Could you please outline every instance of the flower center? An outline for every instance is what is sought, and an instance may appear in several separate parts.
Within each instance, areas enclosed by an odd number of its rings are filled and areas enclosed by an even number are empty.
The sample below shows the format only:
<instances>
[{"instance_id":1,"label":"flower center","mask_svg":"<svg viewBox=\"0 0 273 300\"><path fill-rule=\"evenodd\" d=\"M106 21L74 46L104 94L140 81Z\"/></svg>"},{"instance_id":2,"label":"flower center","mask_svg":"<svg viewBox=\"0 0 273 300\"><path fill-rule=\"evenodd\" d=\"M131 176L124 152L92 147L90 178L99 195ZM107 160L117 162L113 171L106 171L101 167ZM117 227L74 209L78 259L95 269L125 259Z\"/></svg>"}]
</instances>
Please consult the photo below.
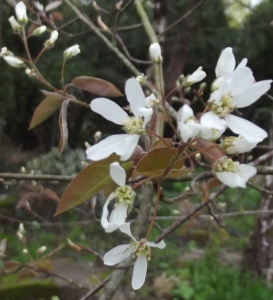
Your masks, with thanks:
<instances>
[{"instance_id":1,"label":"flower center","mask_svg":"<svg viewBox=\"0 0 273 300\"><path fill-rule=\"evenodd\" d=\"M124 126L123 128L127 133L132 134L137 134L141 135L145 132L144 123L143 119L139 117L129 117L123 122Z\"/></svg>"},{"instance_id":2,"label":"flower center","mask_svg":"<svg viewBox=\"0 0 273 300\"><path fill-rule=\"evenodd\" d=\"M229 172L238 173L238 170L239 162L235 162L230 158L224 157L217 161L213 167L213 170L216 172Z\"/></svg>"},{"instance_id":3,"label":"flower center","mask_svg":"<svg viewBox=\"0 0 273 300\"><path fill-rule=\"evenodd\" d=\"M147 240L143 239L139 241L135 251L133 253L133 258L136 258L134 257L142 255L146 256L147 260L150 260L151 258L151 251L150 247L146 245L146 241Z\"/></svg>"},{"instance_id":4,"label":"flower center","mask_svg":"<svg viewBox=\"0 0 273 300\"><path fill-rule=\"evenodd\" d=\"M123 203L128 205L128 210L130 211L132 207L134 201L135 195L135 191L134 193L133 189L129 186L126 185L122 187L118 187L115 192L116 200L116 204Z\"/></svg>"},{"instance_id":5,"label":"flower center","mask_svg":"<svg viewBox=\"0 0 273 300\"><path fill-rule=\"evenodd\" d=\"M220 117L222 117L222 118L226 116L230 113L235 109L236 105L229 94L224 94L218 103L213 102L210 106L210 111L211 111Z\"/></svg>"}]
</instances>

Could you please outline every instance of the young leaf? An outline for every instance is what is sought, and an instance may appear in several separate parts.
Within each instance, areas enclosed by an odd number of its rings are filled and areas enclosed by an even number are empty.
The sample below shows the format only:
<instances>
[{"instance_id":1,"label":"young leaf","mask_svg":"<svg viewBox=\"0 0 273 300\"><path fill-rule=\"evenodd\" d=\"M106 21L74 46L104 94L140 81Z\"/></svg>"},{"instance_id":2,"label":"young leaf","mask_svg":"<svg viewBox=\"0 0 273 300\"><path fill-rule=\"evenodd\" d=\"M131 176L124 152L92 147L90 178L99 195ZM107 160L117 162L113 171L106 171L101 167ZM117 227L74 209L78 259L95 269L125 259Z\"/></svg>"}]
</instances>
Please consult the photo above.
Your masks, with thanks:
<instances>
[{"instance_id":1,"label":"young leaf","mask_svg":"<svg viewBox=\"0 0 273 300\"><path fill-rule=\"evenodd\" d=\"M58 109L61 105L64 99L64 96L58 93L55 92L51 93L53 92L42 91L46 96L46 97L38 106L35 110L28 130L32 129L40 124L44 121Z\"/></svg>"},{"instance_id":2,"label":"young leaf","mask_svg":"<svg viewBox=\"0 0 273 300\"><path fill-rule=\"evenodd\" d=\"M158 147L160 148L155 148L151 150L151 151L141 158L136 167L134 171L133 177L138 175L149 176L162 176L167 168L173 161L178 152L178 149L171 149L167 147ZM182 161L180 157L173 166L169 172L166 177L173 178L178 178L192 172L193 169L183 168L184 164L183 159Z\"/></svg>"},{"instance_id":3,"label":"young leaf","mask_svg":"<svg viewBox=\"0 0 273 300\"><path fill-rule=\"evenodd\" d=\"M111 155L111 156L103 160L93 162L78 174L67 187L62 196L56 211L55 216L66 211L71 208L76 206L82 203L91 197L102 189L108 184L113 181L109 174L109 166L111 162L119 161L119 157L116 155ZM120 164L126 171L132 167L132 162L120 162Z\"/></svg>"},{"instance_id":4,"label":"young leaf","mask_svg":"<svg viewBox=\"0 0 273 300\"><path fill-rule=\"evenodd\" d=\"M114 97L124 96L123 95L116 86L109 82L99 78L83 76L80 76L73 79L72 83L76 86L86 91L103 96Z\"/></svg>"},{"instance_id":5,"label":"young leaf","mask_svg":"<svg viewBox=\"0 0 273 300\"><path fill-rule=\"evenodd\" d=\"M216 143L207 141L200 139L198 139L197 142L198 147L200 147L203 151L201 152L210 164L212 164L222 157L226 155L225 154L221 148Z\"/></svg>"},{"instance_id":6,"label":"young leaf","mask_svg":"<svg viewBox=\"0 0 273 300\"><path fill-rule=\"evenodd\" d=\"M67 112L69 100L65 100L64 102L63 100L62 106L60 111L59 122L60 132L61 134L58 149L59 154L60 156L63 151L63 150L67 143L68 137L67 118Z\"/></svg>"}]
</instances>

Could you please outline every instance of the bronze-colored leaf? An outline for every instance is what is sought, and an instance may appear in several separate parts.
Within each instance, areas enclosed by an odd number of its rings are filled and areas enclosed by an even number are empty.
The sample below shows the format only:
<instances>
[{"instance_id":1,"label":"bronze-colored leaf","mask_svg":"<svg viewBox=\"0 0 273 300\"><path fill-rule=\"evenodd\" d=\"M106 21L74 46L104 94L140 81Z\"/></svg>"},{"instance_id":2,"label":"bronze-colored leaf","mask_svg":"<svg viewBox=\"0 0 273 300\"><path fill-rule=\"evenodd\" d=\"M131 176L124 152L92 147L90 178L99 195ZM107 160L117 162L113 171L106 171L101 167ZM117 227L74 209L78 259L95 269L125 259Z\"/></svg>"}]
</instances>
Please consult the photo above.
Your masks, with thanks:
<instances>
[{"instance_id":1,"label":"bronze-colored leaf","mask_svg":"<svg viewBox=\"0 0 273 300\"><path fill-rule=\"evenodd\" d=\"M170 147L171 147L173 142L172 139L168 138L164 138L164 140L163 138L164 142L161 140L159 139L155 141L153 145L153 149L161 147L166 147L168 145Z\"/></svg>"},{"instance_id":2,"label":"bronze-colored leaf","mask_svg":"<svg viewBox=\"0 0 273 300\"><path fill-rule=\"evenodd\" d=\"M56 111L61 105L64 99L64 96L58 93L53 93L45 91L41 91L46 95L46 97L38 106L35 110L28 130L32 129L40 124L44 121Z\"/></svg>"},{"instance_id":3,"label":"bronze-colored leaf","mask_svg":"<svg viewBox=\"0 0 273 300\"><path fill-rule=\"evenodd\" d=\"M201 153L207 160L210 164L212 164L222 157L226 155L225 154L221 148L216 143L207 141L200 139L198 139L197 142L198 147L199 147L203 150Z\"/></svg>"},{"instance_id":4,"label":"bronze-colored leaf","mask_svg":"<svg viewBox=\"0 0 273 300\"><path fill-rule=\"evenodd\" d=\"M108 184L113 181L112 180L109 174L109 166L111 162L119 161L119 157L116 155L111 155L111 156L103 160L93 162L78 174L67 187L62 196L55 214L55 216L68 210L73 207L77 206L87 200L102 189ZM132 162L120 162L120 165L126 170L132 168Z\"/></svg>"},{"instance_id":5,"label":"bronze-colored leaf","mask_svg":"<svg viewBox=\"0 0 273 300\"><path fill-rule=\"evenodd\" d=\"M32 269L25 267L18 272L17 281L20 281L27 278L33 278L39 276L39 274Z\"/></svg>"},{"instance_id":6,"label":"bronze-colored leaf","mask_svg":"<svg viewBox=\"0 0 273 300\"><path fill-rule=\"evenodd\" d=\"M76 86L86 91L103 96L114 97L124 96L123 95L116 86L109 82L99 78L94 77L80 76L73 79L72 83Z\"/></svg>"},{"instance_id":7,"label":"bronze-colored leaf","mask_svg":"<svg viewBox=\"0 0 273 300\"><path fill-rule=\"evenodd\" d=\"M69 100L65 100L62 104L59 117L60 136L60 139L58 148L59 156L62 153L67 143L68 137L67 118L67 112Z\"/></svg>"},{"instance_id":8,"label":"bronze-colored leaf","mask_svg":"<svg viewBox=\"0 0 273 300\"><path fill-rule=\"evenodd\" d=\"M151 150L151 151L141 158L136 167L133 174L133 177L140 175L145 176L162 176L165 172L165 171L175 159L178 154L178 149L171 149L167 147L158 147L160 148L155 148ZM170 178L178 178L183 176L193 171L192 169L184 168L184 162L180 157L174 164L171 169L166 176Z\"/></svg>"},{"instance_id":9,"label":"bronze-colored leaf","mask_svg":"<svg viewBox=\"0 0 273 300\"><path fill-rule=\"evenodd\" d=\"M6 269L18 267L21 265L21 262L11 260L8 260L4 261L4 268Z\"/></svg>"},{"instance_id":10,"label":"bronze-colored leaf","mask_svg":"<svg viewBox=\"0 0 273 300\"><path fill-rule=\"evenodd\" d=\"M61 21L63 20L63 14L62 14L58 12L52 12L51 15L54 20Z\"/></svg>"},{"instance_id":11,"label":"bronze-colored leaf","mask_svg":"<svg viewBox=\"0 0 273 300\"><path fill-rule=\"evenodd\" d=\"M222 183L218 178L214 177L212 178L210 178L205 184L209 190L210 189L211 189L218 186L222 184Z\"/></svg>"}]
</instances>

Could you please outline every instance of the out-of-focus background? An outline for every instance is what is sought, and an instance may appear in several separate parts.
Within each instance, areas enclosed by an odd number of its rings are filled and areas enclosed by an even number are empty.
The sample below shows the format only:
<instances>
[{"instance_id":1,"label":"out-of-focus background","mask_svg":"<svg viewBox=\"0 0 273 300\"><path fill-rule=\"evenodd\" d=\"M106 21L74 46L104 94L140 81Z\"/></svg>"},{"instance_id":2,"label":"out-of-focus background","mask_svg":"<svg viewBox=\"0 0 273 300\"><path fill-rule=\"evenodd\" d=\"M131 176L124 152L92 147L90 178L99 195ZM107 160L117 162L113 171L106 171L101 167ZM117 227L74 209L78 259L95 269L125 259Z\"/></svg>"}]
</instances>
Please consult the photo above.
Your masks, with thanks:
<instances>
[{"instance_id":1,"label":"out-of-focus background","mask_svg":"<svg viewBox=\"0 0 273 300\"><path fill-rule=\"evenodd\" d=\"M106 235L98 222L101 213L100 200L101 195L57 217L53 217L59 198L67 185L67 181L21 181L5 179L0 187L0 251L7 240L4 261L8 261L9 274L1 274L2 265L0 271L0 300L73 299L79 299L111 273L91 249L102 255L115 246L128 241L122 234ZM263 253L263 243L250 237L253 232L258 233L261 220L255 215L243 214L224 218L226 226L222 228L209 218L204 210L203 215L189 222L171 235L166 241L167 247L162 251L154 251L149 267L146 283L141 290L134 292L131 288L129 275L113 299L234 300L273 300L273 291L271 287L271 265L273 241ZM171 24L185 14L193 10L191 14L164 35L161 40L163 53L166 90L171 90L180 74L189 75L201 65L207 74L204 98L208 99L210 83L215 79L214 70L221 51L228 46L232 47L238 64L245 56L257 81L273 78L273 0L206 0L197 8L199 0L157 0L144 2L144 7L155 23L160 20ZM59 137L58 112L32 131L28 129L33 112L43 98L41 91L45 87L25 74L23 69L12 68L0 58L0 172L14 173L47 174L74 176L87 165L84 142L94 143L94 133L100 130L104 136L121 130L118 126L106 121L86 108L71 104L68 113L69 145L60 157L57 150ZM38 62L39 69L49 82L60 89L60 73L63 51L71 45L79 44L82 52L66 63L65 82L70 82L74 77L82 75L98 77L110 81L123 91L125 81L133 75L86 26L78 20L59 32L60 36L53 49L45 52ZM148 50L149 43L134 7L133 5L120 19L120 27L136 25L132 30L121 30L119 34L132 57L143 60L149 60ZM228 189L216 200L219 213L240 212L258 209L263 195L250 187L243 189ZM15 12L8 2L2 0L0 7L0 48L6 47L16 55L25 57L23 46L19 37L13 34L8 19ZM244 116L269 132L271 125L272 98L263 97L249 108L243 110ZM175 206L160 205L159 216L169 216L174 218L189 211L195 204L194 199ZM59 27L76 17L71 9L64 3L54 10L54 20ZM76 0L75 4L81 7L87 16L96 23L98 13L90 1ZM188 187L187 183L166 182L165 187L169 196L175 196ZM41 51L45 36L29 38L30 51L34 58ZM77 98L89 102L97 96L77 90L72 91ZM170 225L171 221L158 221L151 237L155 238L160 230ZM115 26L115 15L101 12L102 19L109 26ZM116 1L98 0L96 4L111 12ZM77 251L67 244L67 238L89 249ZM149 76L151 71L147 65L136 64L141 71ZM15 271L19 263L30 263L34 267ZM25 232L22 237L18 236L19 221L24 221ZM266 149L257 149L250 154L255 158L263 154ZM258 185L263 186L265 181L264 177L258 176L254 179ZM121 97L114 100L121 105L126 105L126 99ZM155 6L159 2L162 9L155 15ZM45 270L37 273L36 267ZM48 1L41 1L45 6ZM203 108L196 106L197 111Z\"/></svg>"}]
</instances>

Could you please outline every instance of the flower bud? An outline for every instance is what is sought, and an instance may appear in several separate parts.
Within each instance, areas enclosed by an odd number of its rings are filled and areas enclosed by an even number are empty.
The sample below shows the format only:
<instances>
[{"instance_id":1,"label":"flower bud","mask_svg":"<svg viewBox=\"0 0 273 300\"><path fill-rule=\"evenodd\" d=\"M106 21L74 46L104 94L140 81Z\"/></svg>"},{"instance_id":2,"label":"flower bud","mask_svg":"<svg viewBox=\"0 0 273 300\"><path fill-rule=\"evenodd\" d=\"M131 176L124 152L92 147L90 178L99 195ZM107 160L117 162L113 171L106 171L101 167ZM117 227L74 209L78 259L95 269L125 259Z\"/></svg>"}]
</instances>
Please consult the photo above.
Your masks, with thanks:
<instances>
[{"instance_id":1,"label":"flower bud","mask_svg":"<svg viewBox=\"0 0 273 300\"><path fill-rule=\"evenodd\" d=\"M26 232L25 231L23 223L20 223L19 226L19 231L22 235Z\"/></svg>"},{"instance_id":2,"label":"flower bud","mask_svg":"<svg viewBox=\"0 0 273 300\"><path fill-rule=\"evenodd\" d=\"M161 63L163 59L161 55L161 48L159 44L158 43L154 43L152 44L151 44L149 49L151 58L152 58L153 62L157 64Z\"/></svg>"},{"instance_id":3,"label":"flower bud","mask_svg":"<svg viewBox=\"0 0 273 300\"><path fill-rule=\"evenodd\" d=\"M206 73L202 70L202 67L199 67L198 69L186 78L186 85L190 86L191 85L197 82L201 81L206 77Z\"/></svg>"},{"instance_id":4,"label":"flower bud","mask_svg":"<svg viewBox=\"0 0 273 300\"><path fill-rule=\"evenodd\" d=\"M147 80L147 78L142 72L142 74L137 76L136 79L141 85L145 84Z\"/></svg>"},{"instance_id":5,"label":"flower bud","mask_svg":"<svg viewBox=\"0 0 273 300\"><path fill-rule=\"evenodd\" d=\"M37 75L33 69L30 69L28 67L25 71L26 75L28 75L30 77L36 77Z\"/></svg>"},{"instance_id":6,"label":"flower bud","mask_svg":"<svg viewBox=\"0 0 273 300\"><path fill-rule=\"evenodd\" d=\"M100 131L98 131L94 134L94 139L96 144L101 138L102 134Z\"/></svg>"},{"instance_id":7,"label":"flower bud","mask_svg":"<svg viewBox=\"0 0 273 300\"><path fill-rule=\"evenodd\" d=\"M43 12L44 8L42 4L37 1L38 2L34 1L34 5L38 11L39 11Z\"/></svg>"},{"instance_id":8,"label":"flower bud","mask_svg":"<svg viewBox=\"0 0 273 300\"><path fill-rule=\"evenodd\" d=\"M5 47L4 46L1 50L0 57L11 56L15 55Z\"/></svg>"},{"instance_id":9,"label":"flower bud","mask_svg":"<svg viewBox=\"0 0 273 300\"><path fill-rule=\"evenodd\" d=\"M22 251L23 254L28 254L28 251L25 247Z\"/></svg>"},{"instance_id":10,"label":"flower bud","mask_svg":"<svg viewBox=\"0 0 273 300\"><path fill-rule=\"evenodd\" d=\"M59 36L58 31L55 30L51 32L50 40L49 38L44 44L45 48L52 48L54 45Z\"/></svg>"},{"instance_id":11,"label":"flower bud","mask_svg":"<svg viewBox=\"0 0 273 300\"><path fill-rule=\"evenodd\" d=\"M20 33L22 29L19 23L15 20L14 16L13 16L8 19L11 25L12 29L14 33Z\"/></svg>"},{"instance_id":12,"label":"flower bud","mask_svg":"<svg viewBox=\"0 0 273 300\"><path fill-rule=\"evenodd\" d=\"M81 52L79 46L80 45L75 45L73 46L72 46L64 51L64 58L67 60L75 56Z\"/></svg>"},{"instance_id":13,"label":"flower bud","mask_svg":"<svg viewBox=\"0 0 273 300\"><path fill-rule=\"evenodd\" d=\"M15 8L15 12L17 17L17 21L22 25L25 25L28 21L28 19L26 11L26 7L24 3L25 2L20 1L16 6Z\"/></svg>"},{"instance_id":14,"label":"flower bud","mask_svg":"<svg viewBox=\"0 0 273 300\"><path fill-rule=\"evenodd\" d=\"M17 68L22 67L25 65L24 61L22 61L22 60L15 57L11 55L7 55L9 56L5 56L3 57L4 59L10 66L15 67Z\"/></svg>"},{"instance_id":15,"label":"flower bud","mask_svg":"<svg viewBox=\"0 0 273 300\"><path fill-rule=\"evenodd\" d=\"M47 247L45 245L37 249L37 253L41 255L46 251Z\"/></svg>"},{"instance_id":16,"label":"flower bud","mask_svg":"<svg viewBox=\"0 0 273 300\"><path fill-rule=\"evenodd\" d=\"M47 28L44 24L43 26L41 26L35 29L32 33L33 36L38 36L45 32Z\"/></svg>"}]
</instances>

